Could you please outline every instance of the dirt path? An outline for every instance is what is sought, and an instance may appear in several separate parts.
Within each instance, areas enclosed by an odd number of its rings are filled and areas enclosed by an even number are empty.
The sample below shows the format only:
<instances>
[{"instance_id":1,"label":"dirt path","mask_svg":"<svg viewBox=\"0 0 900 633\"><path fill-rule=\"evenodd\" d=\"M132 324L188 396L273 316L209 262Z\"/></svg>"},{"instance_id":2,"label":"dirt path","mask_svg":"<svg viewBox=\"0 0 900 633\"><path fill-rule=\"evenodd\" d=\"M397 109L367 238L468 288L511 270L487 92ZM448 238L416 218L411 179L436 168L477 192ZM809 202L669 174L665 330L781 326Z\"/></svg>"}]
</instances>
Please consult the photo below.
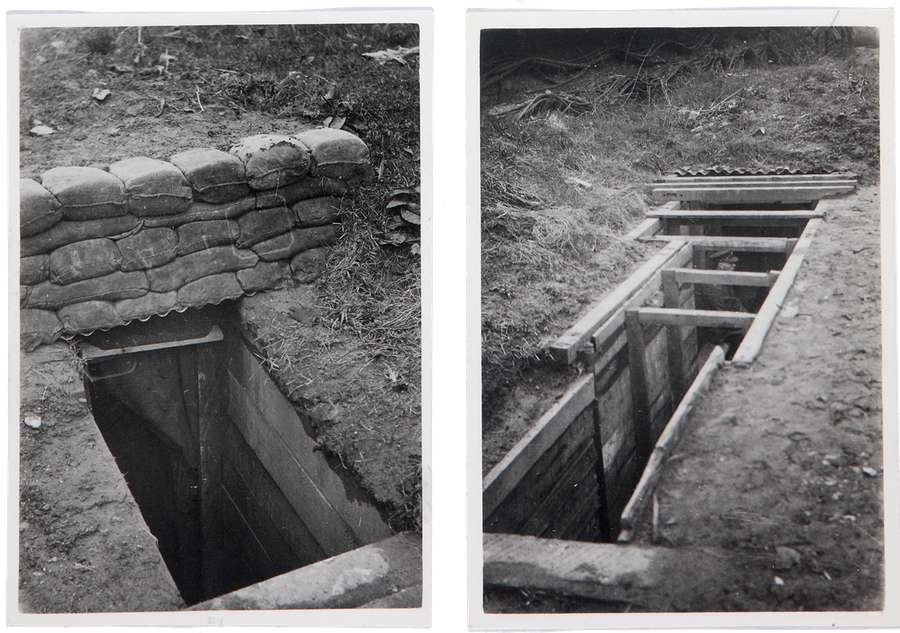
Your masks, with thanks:
<instances>
[{"instance_id":1,"label":"dirt path","mask_svg":"<svg viewBox=\"0 0 900 633\"><path fill-rule=\"evenodd\" d=\"M816 235L804 265L756 363L749 369L727 368L720 372L692 419L689 431L664 469L658 490L659 510L658 543L676 547L698 545L721 548L743 566L743 578L722 581L717 597L682 607L692 610L853 610L881 608L883 573L881 339L879 198L877 187L866 188L831 215ZM642 540L651 541L648 525L642 526Z\"/></svg>"}]
</instances>

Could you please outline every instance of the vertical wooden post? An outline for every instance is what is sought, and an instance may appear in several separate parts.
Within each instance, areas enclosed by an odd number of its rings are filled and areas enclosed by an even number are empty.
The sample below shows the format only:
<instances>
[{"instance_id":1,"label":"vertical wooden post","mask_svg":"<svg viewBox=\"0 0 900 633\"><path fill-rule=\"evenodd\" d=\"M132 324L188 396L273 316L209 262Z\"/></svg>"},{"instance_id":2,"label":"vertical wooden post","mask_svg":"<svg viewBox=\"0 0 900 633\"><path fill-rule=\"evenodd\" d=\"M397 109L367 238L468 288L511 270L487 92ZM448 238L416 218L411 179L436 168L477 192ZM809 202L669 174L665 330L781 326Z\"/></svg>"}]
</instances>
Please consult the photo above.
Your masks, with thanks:
<instances>
[{"instance_id":1,"label":"vertical wooden post","mask_svg":"<svg viewBox=\"0 0 900 633\"><path fill-rule=\"evenodd\" d=\"M596 455L595 467L598 484L599 508L598 507L599 541L609 542L612 538L610 509L611 505L607 488L603 454L602 427L601 422L602 418L598 399L595 398L592 404L594 436L594 444Z\"/></svg>"},{"instance_id":2,"label":"vertical wooden post","mask_svg":"<svg viewBox=\"0 0 900 633\"><path fill-rule=\"evenodd\" d=\"M680 326L666 326L668 366L673 408L685 392L684 359L681 330ZM661 275L664 303L665 308L681 308L680 289L673 270L662 270Z\"/></svg>"},{"instance_id":3,"label":"vertical wooden post","mask_svg":"<svg viewBox=\"0 0 900 633\"><path fill-rule=\"evenodd\" d=\"M652 445L650 423L650 405L648 395L646 364L646 347L643 330L637 310L626 310L625 315L626 330L629 358L629 369L633 410L633 418L636 452L641 464L645 463L651 453Z\"/></svg>"},{"instance_id":4,"label":"vertical wooden post","mask_svg":"<svg viewBox=\"0 0 900 633\"><path fill-rule=\"evenodd\" d=\"M222 523L221 492L222 472L223 426L226 422L225 406L227 395L224 388L225 382L224 368L225 364L223 343L197 345L198 425L200 464L200 496L202 531L202 540L201 587L206 598L216 595L223 590L222 584L228 577L222 570L224 547L224 533L225 527Z\"/></svg>"}]
</instances>

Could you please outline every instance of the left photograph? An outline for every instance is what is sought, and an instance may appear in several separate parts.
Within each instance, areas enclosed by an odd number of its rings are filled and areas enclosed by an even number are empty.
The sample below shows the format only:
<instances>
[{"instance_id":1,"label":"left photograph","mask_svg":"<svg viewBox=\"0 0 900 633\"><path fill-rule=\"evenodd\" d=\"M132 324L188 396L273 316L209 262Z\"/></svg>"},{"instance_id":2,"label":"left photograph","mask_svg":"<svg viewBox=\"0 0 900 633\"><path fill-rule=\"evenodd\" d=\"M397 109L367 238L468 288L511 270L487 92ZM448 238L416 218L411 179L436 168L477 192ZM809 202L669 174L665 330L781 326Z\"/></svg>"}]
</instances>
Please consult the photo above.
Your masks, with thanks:
<instances>
[{"instance_id":1,"label":"left photograph","mask_svg":"<svg viewBox=\"0 0 900 633\"><path fill-rule=\"evenodd\" d=\"M18 205L10 225L19 228L19 333L19 423L10 447L10 463L18 463L18 512L11 511L9 530L18 535L18 609L20 614L287 609L419 609L422 605L422 388L420 146L420 23L180 24L174 15L171 25L9 27L19 55Z\"/></svg>"}]
</instances>

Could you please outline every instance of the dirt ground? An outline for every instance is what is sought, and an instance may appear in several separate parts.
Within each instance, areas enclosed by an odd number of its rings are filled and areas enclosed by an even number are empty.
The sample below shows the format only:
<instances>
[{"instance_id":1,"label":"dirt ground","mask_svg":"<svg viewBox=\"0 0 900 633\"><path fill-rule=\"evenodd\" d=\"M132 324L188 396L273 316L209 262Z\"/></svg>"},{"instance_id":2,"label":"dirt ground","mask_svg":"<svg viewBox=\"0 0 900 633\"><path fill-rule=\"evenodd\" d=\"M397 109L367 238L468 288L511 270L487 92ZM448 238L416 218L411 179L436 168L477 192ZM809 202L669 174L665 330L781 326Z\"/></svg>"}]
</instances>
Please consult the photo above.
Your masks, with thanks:
<instances>
[{"instance_id":1,"label":"dirt ground","mask_svg":"<svg viewBox=\"0 0 900 633\"><path fill-rule=\"evenodd\" d=\"M340 459L358 476L363 487L380 501L397 529L418 529L421 524L420 260L416 250L417 230L406 227L412 240L398 246L381 244L391 218L384 210L390 192L419 185L419 114L418 57L381 65L361 53L418 44L416 25L270 25L266 26L154 27L98 29L33 29L23 34L21 65L20 169L22 177L36 177L49 168L64 165L105 165L122 158L141 155L164 159L192 146L226 149L238 138L260 133L293 133L338 118L369 145L376 178L344 198L341 236L330 254L324 275L315 282L316 317L304 325L317 333L312 346L308 335L297 336L298 322L288 317L264 332L278 382L288 391L303 383L303 401L334 404L341 417L321 430L322 449ZM361 383L354 371L337 372L351 362L379 374ZM29 132L37 124L49 126L55 133L43 137ZM95 88L111 91L102 103L91 96ZM391 451L381 447L387 437L396 439ZM347 352L340 365L329 364L340 353ZM28 466L31 452L23 451L22 462ZM309 384L309 377L321 374L325 379ZM310 348L324 354L310 357Z\"/></svg>"},{"instance_id":2,"label":"dirt ground","mask_svg":"<svg viewBox=\"0 0 900 633\"><path fill-rule=\"evenodd\" d=\"M800 273L755 363L748 369L727 367L718 373L701 404L692 415L689 429L662 472L658 488L659 518L655 542L666 546L714 546L744 572L741 578L724 580L716 595L703 603L684 606L700 610L878 610L882 608L883 558L882 354L879 199L877 187L866 187L830 216L816 235ZM640 536L646 543L654 540L647 520Z\"/></svg>"},{"instance_id":3,"label":"dirt ground","mask_svg":"<svg viewBox=\"0 0 900 633\"><path fill-rule=\"evenodd\" d=\"M723 165L769 169L781 166L814 171L853 171L866 183L878 182L878 147L877 53L871 49L802 51L776 59L747 56L761 44L749 36L735 47L700 47L697 52L678 54L662 49L663 62L649 70L611 55L582 73L527 65L481 91L482 253L482 471L487 472L565 389L573 370L551 368L544 348L645 259L652 247L623 244L622 236L639 222L653 202L643 185L678 168ZM502 107L528 100L559 81L567 82L558 91L587 101L588 112L545 111L521 118L496 115ZM662 72L677 65L686 69L650 96L627 92L610 96L605 83L611 78ZM561 61L586 53L603 38L541 42L529 34L527 53ZM703 66L715 55L732 59L730 66Z\"/></svg>"}]
</instances>

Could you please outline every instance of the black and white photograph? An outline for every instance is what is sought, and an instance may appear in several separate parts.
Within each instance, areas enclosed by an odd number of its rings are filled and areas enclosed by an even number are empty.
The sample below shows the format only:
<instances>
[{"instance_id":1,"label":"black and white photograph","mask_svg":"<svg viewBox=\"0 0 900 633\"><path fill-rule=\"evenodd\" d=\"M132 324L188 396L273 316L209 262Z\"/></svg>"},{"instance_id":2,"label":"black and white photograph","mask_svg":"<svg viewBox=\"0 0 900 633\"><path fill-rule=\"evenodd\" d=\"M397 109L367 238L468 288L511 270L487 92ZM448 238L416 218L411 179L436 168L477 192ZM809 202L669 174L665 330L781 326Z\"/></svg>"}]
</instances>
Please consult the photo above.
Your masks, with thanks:
<instances>
[{"instance_id":1,"label":"black and white photograph","mask_svg":"<svg viewBox=\"0 0 900 633\"><path fill-rule=\"evenodd\" d=\"M480 204L480 375L481 525L482 586L473 590L485 615L775 612L779 614L821 612L880 613L885 610L885 480L896 481L897 462L885 459L884 432L896 443L895 395L883 391L883 369L894 356L894 314L883 312L882 274L893 280L893 253L883 260L882 231L893 241L892 163L883 189L880 64L892 64L892 32L858 22L818 19L785 26L756 26L752 16L739 26L706 26L687 15L677 25L605 27L601 14L589 14L565 27L548 26L552 12L533 17L534 26L483 26L476 31L478 161ZM521 616L514 626L533 626Z\"/></svg>"},{"instance_id":2,"label":"black and white photograph","mask_svg":"<svg viewBox=\"0 0 900 633\"><path fill-rule=\"evenodd\" d=\"M421 13L404 12L405 22L384 11L303 22L240 22L240 14L222 14L222 22L179 21L179 15L93 20L95 25L71 25L61 16L20 16L8 25L18 58L18 208L11 211L18 269L18 422L9 458L15 473L9 531L18 535L18 552L10 552L19 615L237 611L359 610L355 623L393 623L388 614L408 612L407 625L421 620L423 597L422 263L427 220L421 185L420 71Z\"/></svg>"}]
</instances>

